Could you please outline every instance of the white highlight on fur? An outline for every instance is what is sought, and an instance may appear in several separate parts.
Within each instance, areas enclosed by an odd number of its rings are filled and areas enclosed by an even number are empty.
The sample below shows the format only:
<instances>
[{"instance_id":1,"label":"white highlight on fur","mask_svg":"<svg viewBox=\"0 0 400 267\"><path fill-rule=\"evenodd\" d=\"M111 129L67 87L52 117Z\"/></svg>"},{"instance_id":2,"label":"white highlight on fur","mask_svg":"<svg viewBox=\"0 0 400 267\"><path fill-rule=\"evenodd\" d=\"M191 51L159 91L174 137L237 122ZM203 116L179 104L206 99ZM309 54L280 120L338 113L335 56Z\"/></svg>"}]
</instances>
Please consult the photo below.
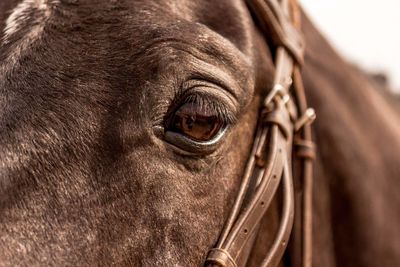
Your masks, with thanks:
<instances>
[{"instance_id":1,"label":"white highlight on fur","mask_svg":"<svg viewBox=\"0 0 400 267\"><path fill-rule=\"evenodd\" d=\"M12 45L12 49L10 53L2 63L1 61L0 68L2 69L8 66L16 64L21 54L35 41L39 39L47 21L51 16L54 5L58 4L60 0L22 0L12 11L6 21L6 25L3 31L3 39L2 37L3 44L7 44L12 41L11 37L18 34L22 29L25 33L17 38Z\"/></svg>"},{"instance_id":2,"label":"white highlight on fur","mask_svg":"<svg viewBox=\"0 0 400 267\"><path fill-rule=\"evenodd\" d=\"M10 36L16 33L23 27L24 21L28 20L32 14L39 13L37 17L43 17L43 13L47 17L50 12L48 8L47 0L24 0L16 6L9 17L8 17L6 21L6 25L4 31L4 41L7 42ZM44 20L41 20L39 25L32 27L34 31L37 31L40 24L44 22Z\"/></svg>"},{"instance_id":3,"label":"white highlight on fur","mask_svg":"<svg viewBox=\"0 0 400 267\"><path fill-rule=\"evenodd\" d=\"M13 11L6 21L6 26L4 31L5 37L7 37L17 32L20 27L21 22L26 19L27 19L27 15L29 11L29 10L33 9L35 5L37 6L39 10L41 9L42 10L46 8L46 4L42 1L32 0L25 0L17 6Z\"/></svg>"}]
</instances>

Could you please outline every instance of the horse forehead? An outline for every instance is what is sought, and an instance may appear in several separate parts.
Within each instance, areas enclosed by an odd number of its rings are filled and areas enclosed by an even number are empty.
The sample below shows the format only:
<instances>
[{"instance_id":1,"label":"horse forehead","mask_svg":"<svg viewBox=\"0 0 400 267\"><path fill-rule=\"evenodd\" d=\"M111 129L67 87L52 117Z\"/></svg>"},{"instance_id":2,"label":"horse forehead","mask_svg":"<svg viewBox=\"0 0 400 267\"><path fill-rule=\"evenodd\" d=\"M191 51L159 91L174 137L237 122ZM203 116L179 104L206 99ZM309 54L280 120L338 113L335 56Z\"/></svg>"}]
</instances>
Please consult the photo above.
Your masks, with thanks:
<instances>
[{"instance_id":1,"label":"horse forehead","mask_svg":"<svg viewBox=\"0 0 400 267\"><path fill-rule=\"evenodd\" d=\"M251 17L244 1L240 0L201 0L197 1L187 0L169 0L160 5L159 1L145 1L143 8L145 11L150 5L152 8L149 16L158 20L164 16L166 24L182 20L188 23L198 23L204 25L213 31L224 37L230 41L246 54L250 53L252 38L252 24Z\"/></svg>"},{"instance_id":2,"label":"horse forehead","mask_svg":"<svg viewBox=\"0 0 400 267\"><path fill-rule=\"evenodd\" d=\"M251 23L249 14L244 1L238 0L221 0L217 1L209 0L201 0L197 1L187 0L168 0L164 1L142 0L129 1L125 0L19 0L7 19L3 31L3 42L6 43L13 39L17 39L27 47L31 43L39 39L44 32L46 24L51 23L64 23L63 18L59 17L60 13L66 19L64 11L67 10L68 15L75 12L77 16L73 16L73 20L85 20L88 16L92 17L98 15L112 19L112 17L128 17L132 20L128 20L120 19L118 23L130 23L134 22L135 26L145 28L150 24L163 24L174 23L180 21L184 21L188 23L201 23L223 36L239 47L241 51L248 52L251 50ZM14 34L18 38L12 38Z\"/></svg>"}]
</instances>

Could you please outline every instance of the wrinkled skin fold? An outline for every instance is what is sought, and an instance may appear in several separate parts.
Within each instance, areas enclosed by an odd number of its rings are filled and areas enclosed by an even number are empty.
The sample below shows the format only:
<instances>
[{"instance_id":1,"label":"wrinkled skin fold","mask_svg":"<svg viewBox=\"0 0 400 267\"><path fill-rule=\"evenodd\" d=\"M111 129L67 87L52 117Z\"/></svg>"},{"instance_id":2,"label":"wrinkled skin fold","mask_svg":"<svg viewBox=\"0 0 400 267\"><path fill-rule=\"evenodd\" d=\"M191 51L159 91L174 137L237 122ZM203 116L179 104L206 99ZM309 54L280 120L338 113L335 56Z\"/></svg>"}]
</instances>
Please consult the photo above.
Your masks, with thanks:
<instances>
[{"instance_id":1,"label":"wrinkled skin fold","mask_svg":"<svg viewBox=\"0 0 400 267\"><path fill-rule=\"evenodd\" d=\"M22 1L7 0L0 3L0 24L2 37L0 60L0 265L10 266L21 265L87 266L98 265L140 266L201 266L208 250L216 241L236 193L251 144L260 100L272 83L273 65L268 45L254 23L244 1L172 1L85 0L73 1L28 0ZM315 179L314 266L394 266L400 262L398 224L400 220L400 200L396 190L400 173L397 154L400 148L399 118L383 97L371 88L366 78L342 61L305 18L304 30L308 49L303 71L310 105L316 108L319 118L315 126L315 135L319 148ZM163 123L172 106L187 92L194 88L226 104L228 112L236 118L214 150L205 155L188 155L165 140ZM256 267L270 242L277 218L277 213L274 209L267 214L249 264Z\"/></svg>"},{"instance_id":2,"label":"wrinkled skin fold","mask_svg":"<svg viewBox=\"0 0 400 267\"><path fill-rule=\"evenodd\" d=\"M258 103L254 95L256 75L256 59L261 58L253 46L257 34L243 2L223 3L215 8L212 1L195 3L188 1L159 3L150 1L83 1L73 4L38 1L26 1L14 7L13 14L23 7L23 13L15 15L12 25L7 21L1 53L1 180L1 245L0 260L7 266L21 263L36 264L73 265L114 264L140 266L197 266L204 258L209 246L215 242L233 199L250 145ZM187 156L169 145L159 132L169 108L182 92L193 87L204 92L231 99L230 112L237 118L214 152L206 156ZM266 64L260 73L271 72L271 64ZM226 11L228 15L222 25L218 20ZM265 62L271 63L264 48Z\"/></svg>"}]
</instances>

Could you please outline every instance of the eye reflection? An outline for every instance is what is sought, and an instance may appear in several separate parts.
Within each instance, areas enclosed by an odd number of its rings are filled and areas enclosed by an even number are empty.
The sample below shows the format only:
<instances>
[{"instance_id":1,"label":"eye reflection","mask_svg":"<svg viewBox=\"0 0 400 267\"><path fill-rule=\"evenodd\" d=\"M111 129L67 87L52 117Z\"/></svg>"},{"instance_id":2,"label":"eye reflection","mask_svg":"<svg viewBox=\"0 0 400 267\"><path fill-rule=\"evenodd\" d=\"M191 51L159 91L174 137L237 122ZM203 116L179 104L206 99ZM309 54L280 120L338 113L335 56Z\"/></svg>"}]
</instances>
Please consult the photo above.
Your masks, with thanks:
<instances>
[{"instance_id":1,"label":"eye reflection","mask_svg":"<svg viewBox=\"0 0 400 267\"><path fill-rule=\"evenodd\" d=\"M208 111L204 109L197 103L190 102L182 105L175 113L173 117L171 125L172 127L172 131L179 133L187 137L196 141L208 141L214 138L220 131L224 125L223 121L219 119L219 118L215 111Z\"/></svg>"}]
</instances>

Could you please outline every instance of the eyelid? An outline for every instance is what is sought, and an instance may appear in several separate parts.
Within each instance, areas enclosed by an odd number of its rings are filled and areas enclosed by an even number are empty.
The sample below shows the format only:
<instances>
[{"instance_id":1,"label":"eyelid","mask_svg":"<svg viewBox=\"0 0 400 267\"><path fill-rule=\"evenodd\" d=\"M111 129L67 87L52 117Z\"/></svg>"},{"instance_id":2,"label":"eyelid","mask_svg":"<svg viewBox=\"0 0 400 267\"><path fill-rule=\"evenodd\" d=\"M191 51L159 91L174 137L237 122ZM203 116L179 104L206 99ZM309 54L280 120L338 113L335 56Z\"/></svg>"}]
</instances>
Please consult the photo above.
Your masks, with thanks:
<instances>
[{"instance_id":1,"label":"eyelid","mask_svg":"<svg viewBox=\"0 0 400 267\"><path fill-rule=\"evenodd\" d=\"M190 80L183 84L184 96L180 98L187 100L187 98L195 96L201 98L206 101L215 105L216 108L223 108L229 116L229 121L226 123L233 123L237 121L239 110L239 104L236 98L228 91L213 83L207 81L201 80Z\"/></svg>"},{"instance_id":2,"label":"eyelid","mask_svg":"<svg viewBox=\"0 0 400 267\"><path fill-rule=\"evenodd\" d=\"M213 152L217 149L220 144L221 140L227 131L228 127L224 127L212 140L202 142L196 141L177 133L169 131L165 132L164 138L167 143L175 149L177 149L182 153L189 155L204 155L209 154Z\"/></svg>"},{"instance_id":3,"label":"eyelid","mask_svg":"<svg viewBox=\"0 0 400 267\"><path fill-rule=\"evenodd\" d=\"M215 99L215 96L205 95L201 95L196 93L194 94L189 94L182 103L183 103L175 112L175 113L179 111L184 105L189 103L193 104L193 109L190 111L196 114L206 116L204 117L211 116L216 116L219 120L225 124L232 124L236 122L237 118L236 113L232 112L232 108L230 107L220 99Z\"/></svg>"}]
</instances>

